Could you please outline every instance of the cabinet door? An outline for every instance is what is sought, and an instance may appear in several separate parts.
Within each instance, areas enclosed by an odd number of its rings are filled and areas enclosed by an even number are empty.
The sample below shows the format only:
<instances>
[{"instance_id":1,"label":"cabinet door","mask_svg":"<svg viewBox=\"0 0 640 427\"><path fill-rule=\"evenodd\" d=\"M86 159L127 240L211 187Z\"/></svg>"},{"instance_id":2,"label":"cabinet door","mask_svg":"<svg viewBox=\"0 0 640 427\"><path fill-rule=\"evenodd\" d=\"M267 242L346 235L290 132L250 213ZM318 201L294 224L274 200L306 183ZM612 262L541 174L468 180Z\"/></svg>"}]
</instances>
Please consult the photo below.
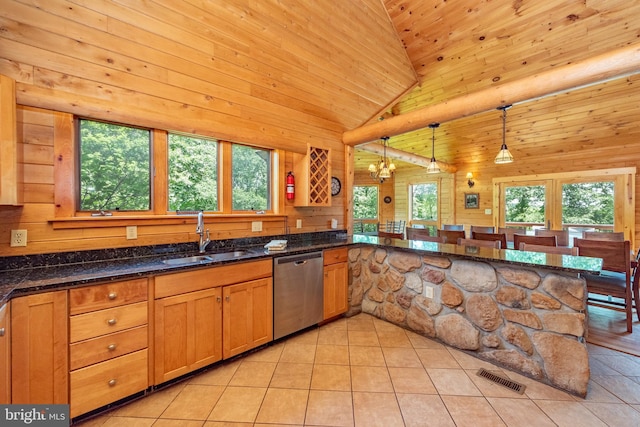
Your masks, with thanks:
<instances>
[{"instance_id":1,"label":"cabinet door","mask_svg":"<svg viewBox=\"0 0 640 427\"><path fill-rule=\"evenodd\" d=\"M223 311L223 357L228 358L271 341L273 336L273 314L272 310L273 304L272 278L265 278L239 284L226 286L223 289L224 304Z\"/></svg>"},{"instance_id":2,"label":"cabinet door","mask_svg":"<svg viewBox=\"0 0 640 427\"><path fill-rule=\"evenodd\" d=\"M337 263L324 266L324 318L325 320L346 312L348 308L348 268L347 263Z\"/></svg>"},{"instance_id":3,"label":"cabinet door","mask_svg":"<svg viewBox=\"0 0 640 427\"><path fill-rule=\"evenodd\" d=\"M68 326L67 291L58 291L16 298L12 300L11 326L12 330L11 338L12 354L11 362L12 368L12 404L68 404Z\"/></svg>"},{"instance_id":4,"label":"cabinet door","mask_svg":"<svg viewBox=\"0 0 640 427\"><path fill-rule=\"evenodd\" d=\"M6 303L0 307L0 404L11 404L11 390L10 359L10 331L9 327L10 323L10 304Z\"/></svg>"},{"instance_id":5,"label":"cabinet door","mask_svg":"<svg viewBox=\"0 0 640 427\"><path fill-rule=\"evenodd\" d=\"M155 301L155 383L159 384L215 362L222 359L222 315L221 288L213 288L205 290L164 298Z\"/></svg>"}]
</instances>

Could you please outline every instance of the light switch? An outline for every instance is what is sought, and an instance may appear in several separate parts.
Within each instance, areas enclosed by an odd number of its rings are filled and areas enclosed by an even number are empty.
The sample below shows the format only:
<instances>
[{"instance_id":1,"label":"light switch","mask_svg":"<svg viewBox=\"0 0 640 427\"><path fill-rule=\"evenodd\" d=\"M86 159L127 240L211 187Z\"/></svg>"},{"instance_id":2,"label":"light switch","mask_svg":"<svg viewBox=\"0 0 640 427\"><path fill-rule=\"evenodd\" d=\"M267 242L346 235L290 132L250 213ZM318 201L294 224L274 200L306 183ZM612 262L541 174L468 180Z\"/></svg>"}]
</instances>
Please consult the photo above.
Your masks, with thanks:
<instances>
[{"instance_id":1,"label":"light switch","mask_svg":"<svg viewBox=\"0 0 640 427\"><path fill-rule=\"evenodd\" d=\"M491 215L492 211L491 209L485 209L485 214L487 215Z\"/></svg>"},{"instance_id":2,"label":"light switch","mask_svg":"<svg viewBox=\"0 0 640 427\"><path fill-rule=\"evenodd\" d=\"M262 231L262 221L253 221L252 224L252 231L254 232L258 232Z\"/></svg>"},{"instance_id":3,"label":"light switch","mask_svg":"<svg viewBox=\"0 0 640 427\"><path fill-rule=\"evenodd\" d=\"M132 240L130 239L137 239L137 226L127 226L126 229L126 239Z\"/></svg>"},{"instance_id":4,"label":"light switch","mask_svg":"<svg viewBox=\"0 0 640 427\"><path fill-rule=\"evenodd\" d=\"M298 229L302 228L302 219L297 219L296 222L296 228Z\"/></svg>"}]
</instances>

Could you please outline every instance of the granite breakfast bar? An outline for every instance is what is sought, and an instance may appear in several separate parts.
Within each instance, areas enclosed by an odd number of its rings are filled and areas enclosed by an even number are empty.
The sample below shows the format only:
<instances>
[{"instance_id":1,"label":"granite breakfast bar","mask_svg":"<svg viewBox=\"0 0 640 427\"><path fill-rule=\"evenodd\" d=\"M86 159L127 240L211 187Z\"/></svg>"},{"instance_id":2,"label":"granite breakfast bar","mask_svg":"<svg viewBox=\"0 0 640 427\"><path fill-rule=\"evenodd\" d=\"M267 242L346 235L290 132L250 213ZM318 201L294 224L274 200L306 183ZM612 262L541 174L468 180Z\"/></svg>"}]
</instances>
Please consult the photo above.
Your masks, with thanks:
<instances>
[{"instance_id":1,"label":"granite breakfast bar","mask_svg":"<svg viewBox=\"0 0 640 427\"><path fill-rule=\"evenodd\" d=\"M590 372L586 343L587 326L586 285L580 273L601 271L601 259L462 246L429 242L399 240L355 235L352 241L362 244L349 250L350 284L350 315L365 312L453 347L479 358L582 397L586 395Z\"/></svg>"}]
</instances>

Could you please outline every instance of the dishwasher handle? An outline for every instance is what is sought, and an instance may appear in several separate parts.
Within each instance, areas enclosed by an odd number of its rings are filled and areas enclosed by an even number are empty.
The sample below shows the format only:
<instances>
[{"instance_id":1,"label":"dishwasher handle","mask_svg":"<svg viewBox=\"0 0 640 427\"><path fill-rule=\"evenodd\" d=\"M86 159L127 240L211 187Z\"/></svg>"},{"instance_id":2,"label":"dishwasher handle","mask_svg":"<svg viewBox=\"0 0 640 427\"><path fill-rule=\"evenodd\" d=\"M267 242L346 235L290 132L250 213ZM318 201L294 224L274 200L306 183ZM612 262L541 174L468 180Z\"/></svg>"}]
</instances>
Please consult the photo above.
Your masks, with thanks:
<instances>
[{"instance_id":1,"label":"dishwasher handle","mask_svg":"<svg viewBox=\"0 0 640 427\"><path fill-rule=\"evenodd\" d=\"M296 266L300 266L303 265L307 263L307 260L297 260L299 261L294 261L294 263L292 263Z\"/></svg>"}]
</instances>

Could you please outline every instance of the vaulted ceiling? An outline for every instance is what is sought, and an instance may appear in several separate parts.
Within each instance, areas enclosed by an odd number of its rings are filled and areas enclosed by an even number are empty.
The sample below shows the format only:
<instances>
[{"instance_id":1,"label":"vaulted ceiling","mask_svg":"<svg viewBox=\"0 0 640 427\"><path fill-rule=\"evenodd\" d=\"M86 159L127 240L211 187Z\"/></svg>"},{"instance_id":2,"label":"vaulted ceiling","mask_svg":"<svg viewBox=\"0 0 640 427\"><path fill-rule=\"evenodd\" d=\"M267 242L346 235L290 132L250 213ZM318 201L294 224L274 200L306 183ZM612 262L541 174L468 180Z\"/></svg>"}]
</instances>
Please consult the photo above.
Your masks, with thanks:
<instances>
[{"instance_id":1,"label":"vaulted ceiling","mask_svg":"<svg viewBox=\"0 0 640 427\"><path fill-rule=\"evenodd\" d=\"M445 102L460 96L529 77L538 73L607 53L613 49L640 43L640 3L621 0L551 0L545 1L499 0L448 1L444 0L383 0L419 80L419 85L400 100L389 105L387 116L398 115ZM640 97L638 74L516 105L508 111L507 142L516 159L539 158L603 143L612 143L610 135L639 135ZM436 158L460 168L477 169L477 163L491 161L499 149L502 136L501 111L490 111L443 123L436 132ZM390 147L427 157L431 157L431 129L426 128L390 137ZM377 159L378 155L356 150L356 170L362 170Z\"/></svg>"}]
</instances>

